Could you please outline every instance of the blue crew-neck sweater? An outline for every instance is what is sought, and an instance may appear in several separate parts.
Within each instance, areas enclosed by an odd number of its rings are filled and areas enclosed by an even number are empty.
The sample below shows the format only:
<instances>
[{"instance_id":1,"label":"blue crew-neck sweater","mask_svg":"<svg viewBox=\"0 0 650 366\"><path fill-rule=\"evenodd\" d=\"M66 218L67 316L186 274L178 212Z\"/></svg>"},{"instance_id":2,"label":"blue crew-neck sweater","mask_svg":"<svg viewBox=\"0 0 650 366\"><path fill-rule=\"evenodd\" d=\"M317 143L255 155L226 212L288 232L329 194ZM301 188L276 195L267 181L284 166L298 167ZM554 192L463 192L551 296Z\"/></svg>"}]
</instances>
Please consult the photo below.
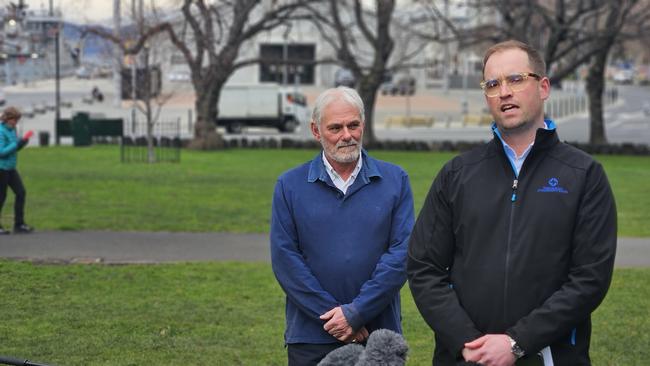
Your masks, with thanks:
<instances>
[{"instance_id":1,"label":"blue crew-neck sweater","mask_svg":"<svg viewBox=\"0 0 650 366\"><path fill-rule=\"evenodd\" d=\"M286 320L285 343L325 344L338 341L323 329L324 322L318 316L340 305L349 324L356 330L364 326L370 332L376 329L385 328L401 333L401 315L399 291L406 279L406 257L408 240L414 223L413 198L407 174L398 166L371 158L363 151L363 165L354 183L345 194L335 187L326 171L320 153L311 161L282 174L277 181L273 198L270 240L273 272L286 295Z\"/></svg>"}]
</instances>

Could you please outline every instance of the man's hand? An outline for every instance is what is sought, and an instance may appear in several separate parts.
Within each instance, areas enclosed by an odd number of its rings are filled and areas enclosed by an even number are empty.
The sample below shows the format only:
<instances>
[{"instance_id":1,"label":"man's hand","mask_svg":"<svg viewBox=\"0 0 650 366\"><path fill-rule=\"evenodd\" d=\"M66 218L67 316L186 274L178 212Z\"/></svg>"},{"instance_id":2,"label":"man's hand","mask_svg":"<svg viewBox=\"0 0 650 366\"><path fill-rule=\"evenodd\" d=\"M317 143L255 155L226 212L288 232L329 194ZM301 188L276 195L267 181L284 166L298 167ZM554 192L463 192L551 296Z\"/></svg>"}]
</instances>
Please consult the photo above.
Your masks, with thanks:
<instances>
[{"instance_id":1,"label":"man's hand","mask_svg":"<svg viewBox=\"0 0 650 366\"><path fill-rule=\"evenodd\" d=\"M356 335L352 328L348 323L344 315L341 306L332 309L325 313L320 316L320 319L327 321L324 325L324 330L339 340L344 342L348 341L352 341L354 336Z\"/></svg>"},{"instance_id":2,"label":"man's hand","mask_svg":"<svg viewBox=\"0 0 650 366\"><path fill-rule=\"evenodd\" d=\"M511 351L510 341L508 335L502 334L487 334L471 342L465 344L462 354L467 362L475 362L485 366L510 366L514 365L516 360Z\"/></svg>"},{"instance_id":3,"label":"man's hand","mask_svg":"<svg viewBox=\"0 0 650 366\"><path fill-rule=\"evenodd\" d=\"M360 343L365 341L369 337L369 333L365 327L362 327L350 340L349 338L349 342L354 343Z\"/></svg>"},{"instance_id":4,"label":"man's hand","mask_svg":"<svg viewBox=\"0 0 650 366\"><path fill-rule=\"evenodd\" d=\"M33 135L33 131L32 130L28 130L30 131L27 131L24 135L22 139L26 141L30 139Z\"/></svg>"},{"instance_id":5,"label":"man's hand","mask_svg":"<svg viewBox=\"0 0 650 366\"><path fill-rule=\"evenodd\" d=\"M470 349L466 347L462 349L462 355L465 361L468 362L477 362L480 358L479 350L477 349Z\"/></svg>"}]
</instances>

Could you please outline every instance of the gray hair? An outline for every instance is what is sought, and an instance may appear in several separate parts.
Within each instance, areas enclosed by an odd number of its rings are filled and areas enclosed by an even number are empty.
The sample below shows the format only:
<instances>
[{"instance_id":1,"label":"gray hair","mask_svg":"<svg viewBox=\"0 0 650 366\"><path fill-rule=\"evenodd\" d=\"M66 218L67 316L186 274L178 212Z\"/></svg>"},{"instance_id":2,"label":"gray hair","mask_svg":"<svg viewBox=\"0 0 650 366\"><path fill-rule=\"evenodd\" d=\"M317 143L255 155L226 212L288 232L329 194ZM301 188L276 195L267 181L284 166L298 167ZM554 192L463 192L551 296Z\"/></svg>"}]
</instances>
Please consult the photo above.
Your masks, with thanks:
<instances>
[{"instance_id":1,"label":"gray hair","mask_svg":"<svg viewBox=\"0 0 650 366\"><path fill-rule=\"evenodd\" d=\"M365 120L365 113L363 101L356 90L345 86L339 86L339 87L327 89L317 97L312 114L312 121L316 123L319 129L321 124L322 112L331 102L342 99L358 109L359 113L359 117L363 123Z\"/></svg>"}]
</instances>

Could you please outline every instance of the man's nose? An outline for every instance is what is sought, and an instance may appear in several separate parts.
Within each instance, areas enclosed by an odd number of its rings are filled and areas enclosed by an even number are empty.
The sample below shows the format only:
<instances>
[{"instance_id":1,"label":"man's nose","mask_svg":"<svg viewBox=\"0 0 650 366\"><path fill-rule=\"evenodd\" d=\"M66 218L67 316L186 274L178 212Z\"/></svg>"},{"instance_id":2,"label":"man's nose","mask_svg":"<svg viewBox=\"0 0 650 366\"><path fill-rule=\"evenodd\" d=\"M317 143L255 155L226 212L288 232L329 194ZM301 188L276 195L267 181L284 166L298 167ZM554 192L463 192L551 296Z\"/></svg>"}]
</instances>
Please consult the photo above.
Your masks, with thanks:
<instances>
[{"instance_id":1,"label":"man's nose","mask_svg":"<svg viewBox=\"0 0 650 366\"><path fill-rule=\"evenodd\" d=\"M343 127L342 134L342 139L346 141L350 140L352 137L351 132L347 127Z\"/></svg>"},{"instance_id":2,"label":"man's nose","mask_svg":"<svg viewBox=\"0 0 650 366\"><path fill-rule=\"evenodd\" d=\"M503 98L503 97L507 97L511 95L513 93L510 87L506 81L504 80L503 79L499 85L499 96Z\"/></svg>"}]
</instances>

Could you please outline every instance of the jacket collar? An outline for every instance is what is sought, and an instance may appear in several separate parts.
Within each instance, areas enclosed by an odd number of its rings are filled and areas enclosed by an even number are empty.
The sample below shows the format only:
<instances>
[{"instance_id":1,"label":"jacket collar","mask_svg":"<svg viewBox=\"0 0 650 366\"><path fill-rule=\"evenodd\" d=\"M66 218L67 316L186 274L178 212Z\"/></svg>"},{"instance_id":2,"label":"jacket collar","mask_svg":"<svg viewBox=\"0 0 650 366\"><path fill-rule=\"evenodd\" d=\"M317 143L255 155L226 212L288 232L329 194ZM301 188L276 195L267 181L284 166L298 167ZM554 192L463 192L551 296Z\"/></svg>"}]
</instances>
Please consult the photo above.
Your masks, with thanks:
<instances>
[{"instance_id":1,"label":"jacket collar","mask_svg":"<svg viewBox=\"0 0 650 366\"><path fill-rule=\"evenodd\" d=\"M537 129L536 133L535 142L531 151L536 151L550 148L559 142L559 139L557 135L555 123L550 119L544 119L545 122L548 128L546 129L541 128ZM491 127L493 132L494 137L493 140L494 146L501 148L503 151L503 146L500 133L499 132L495 122L494 121Z\"/></svg>"},{"instance_id":2,"label":"jacket collar","mask_svg":"<svg viewBox=\"0 0 650 366\"><path fill-rule=\"evenodd\" d=\"M322 149L310 163L308 178L307 177L308 182L312 183L318 180L322 181L328 184L332 184L331 180L327 172L322 159L323 154ZM370 178L377 177L381 178L382 176L377 167L374 159L370 158L364 148L361 151L363 158L362 166L357 178L362 180L364 184L368 184L370 182Z\"/></svg>"}]
</instances>

